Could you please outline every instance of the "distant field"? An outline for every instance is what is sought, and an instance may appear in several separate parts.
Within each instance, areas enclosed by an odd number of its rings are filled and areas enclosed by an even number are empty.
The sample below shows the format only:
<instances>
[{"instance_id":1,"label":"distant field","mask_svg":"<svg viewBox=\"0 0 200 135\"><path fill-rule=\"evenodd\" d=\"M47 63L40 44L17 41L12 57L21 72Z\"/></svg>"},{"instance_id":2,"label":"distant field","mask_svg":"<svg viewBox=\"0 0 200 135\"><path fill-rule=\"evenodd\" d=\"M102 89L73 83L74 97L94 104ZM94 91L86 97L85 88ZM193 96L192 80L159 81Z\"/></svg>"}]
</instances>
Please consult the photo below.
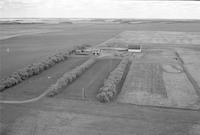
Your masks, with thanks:
<instances>
[{"instance_id":1,"label":"distant field","mask_svg":"<svg viewBox=\"0 0 200 135\"><path fill-rule=\"evenodd\" d=\"M140 30L145 31L173 31L196 32L200 32L200 24L197 22L168 22L170 21L164 22L153 22L149 21L148 23L130 24L69 24L23 24L15 25L17 24L9 25L1 25L0 39L5 39L0 41L0 55L1 61L0 65L1 69L1 77L7 76L18 69L23 67L38 60L47 55L55 52L55 50L59 50L65 48L77 45L85 44L96 45L114 36L123 31L132 30L136 31ZM7 52L9 47L9 53Z\"/></svg>"},{"instance_id":2,"label":"distant field","mask_svg":"<svg viewBox=\"0 0 200 135\"><path fill-rule=\"evenodd\" d=\"M128 47L128 44L142 44L144 48L150 46L165 47L174 46L175 47L181 46L179 47L184 46L188 47L196 45L197 47L200 43L200 32L184 32L160 31L155 31L151 30L153 31L127 31L123 32L116 36L100 44L100 46L115 47Z\"/></svg>"}]
</instances>

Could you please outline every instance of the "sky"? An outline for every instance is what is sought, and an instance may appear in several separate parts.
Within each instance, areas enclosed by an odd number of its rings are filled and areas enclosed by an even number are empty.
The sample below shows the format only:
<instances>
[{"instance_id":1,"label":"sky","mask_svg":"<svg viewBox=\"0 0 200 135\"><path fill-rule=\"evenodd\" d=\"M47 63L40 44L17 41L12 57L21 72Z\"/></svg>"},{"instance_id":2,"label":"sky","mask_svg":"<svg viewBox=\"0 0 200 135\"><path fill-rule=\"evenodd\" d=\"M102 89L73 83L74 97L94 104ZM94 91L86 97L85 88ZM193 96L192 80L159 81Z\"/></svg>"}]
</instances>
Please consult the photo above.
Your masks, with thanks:
<instances>
[{"instance_id":1,"label":"sky","mask_svg":"<svg viewBox=\"0 0 200 135\"><path fill-rule=\"evenodd\" d=\"M0 18L24 18L28 17L29 18L34 17L41 18L39 17L66 18L139 18L144 19L148 18L171 19L200 19L200 1L151 1L147 0L143 1L125 0L0 0Z\"/></svg>"}]
</instances>

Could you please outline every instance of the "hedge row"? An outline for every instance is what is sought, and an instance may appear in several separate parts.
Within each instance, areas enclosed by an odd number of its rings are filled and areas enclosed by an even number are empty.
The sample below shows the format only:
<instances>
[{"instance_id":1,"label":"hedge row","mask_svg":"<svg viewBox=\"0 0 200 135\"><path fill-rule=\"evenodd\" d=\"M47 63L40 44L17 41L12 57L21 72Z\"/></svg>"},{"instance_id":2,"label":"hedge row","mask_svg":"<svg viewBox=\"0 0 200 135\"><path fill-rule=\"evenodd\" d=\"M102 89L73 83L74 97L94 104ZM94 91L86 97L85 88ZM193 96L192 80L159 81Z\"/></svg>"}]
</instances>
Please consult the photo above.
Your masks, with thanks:
<instances>
[{"instance_id":1,"label":"hedge row","mask_svg":"<svg viewBox=\"0 0 200 135\"><path fill-rule=\"evenodd\" d=\"M124 74L126 69L127 69L128 63L129 65L129 60L128 58L124 58L119 64L110 74L108 77L104 82L104 86L99 89L97 96L96 96L99 101L102 102L110 102L119 92L119 91L118 87L117 87L122 80Z\"/></svg>"},{"instance_id":2,"label":"hedge row","mask_svg":"<svg viewBox=\"0 0 200 135\"><path fill-rule=\"evenodd\" d=\"M77 78L87 69L93 65L96 61L96 59L94 58L90 58L90 59L86 61L86 62L70 71L71 72L67 72L60 78L59 78L55 84L51 85L47 91L48 91L50 92L46 95L49 96L51 97L56 95L61 92L63 87L65 87L72 82Z\"/></svg>"},{"instance_id":3,"label":"hedge row","mask_svg":"<svg viewBox=\"0 0 200 135\"><path fill-rule=\"evenodd\" d=\"M32 76L37 75L55 65L56 64L61 62L67 59L69 55L73 53L76 49L84 48L84 46L79 46L71 49L66 50L55 54L55 55L50 56L46 58L45 58L39 62L32 64L29 65L22 69L18 70L18 71L13 73L9 76L8 77L1 80L0 83L0 91L6 90L5 89L13 86Z\"/></svg>"}]
</instances>

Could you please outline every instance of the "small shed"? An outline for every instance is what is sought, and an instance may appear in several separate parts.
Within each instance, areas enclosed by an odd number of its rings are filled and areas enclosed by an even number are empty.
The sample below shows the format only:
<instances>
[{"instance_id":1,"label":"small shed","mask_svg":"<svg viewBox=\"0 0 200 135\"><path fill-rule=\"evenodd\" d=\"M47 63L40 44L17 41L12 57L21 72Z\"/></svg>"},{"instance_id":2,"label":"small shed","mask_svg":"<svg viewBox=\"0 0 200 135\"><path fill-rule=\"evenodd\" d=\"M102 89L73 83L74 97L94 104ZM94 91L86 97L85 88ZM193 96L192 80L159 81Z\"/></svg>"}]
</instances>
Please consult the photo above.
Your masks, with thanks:
<instances>
[{"instance_id":1,"label":"small shed","mask_svg":"<svg viewBox=\"0 0 200 135\"><path fill-rule=\"evenodd\" d=\"M132 52L139 53L142 51L141 48L141 46L139 45L128 45L128 52Z\"/></svg>"}]
</instances>

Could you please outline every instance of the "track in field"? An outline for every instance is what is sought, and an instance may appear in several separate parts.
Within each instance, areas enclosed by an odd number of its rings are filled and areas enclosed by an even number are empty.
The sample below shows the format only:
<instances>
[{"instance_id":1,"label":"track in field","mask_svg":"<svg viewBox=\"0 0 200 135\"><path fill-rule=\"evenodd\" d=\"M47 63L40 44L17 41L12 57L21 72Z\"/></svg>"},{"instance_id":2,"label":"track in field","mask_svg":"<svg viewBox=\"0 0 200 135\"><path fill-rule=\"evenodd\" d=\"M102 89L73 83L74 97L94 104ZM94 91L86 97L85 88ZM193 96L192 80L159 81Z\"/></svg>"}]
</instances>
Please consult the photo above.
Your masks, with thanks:
<instances>
[{"instance_id":1,"label":"track in field","mask_svg":"<svg viewBox=\"0 0 200 135\"><path fill-rule=\"evenodd\" d=\"M24 100L36 97L38 96L46 90L51 84L55 83L57 79L61 77L64 73L69 71L77 66L81 65L82 63L88 59L88 57L80 57L78 58L70 58L67 60L61 63L60 63L49 69L36 76L34 76L23 82L0 93L0 99L3 100Z\"/></svg>"},{"instance_id":2,"label":"track in field","mask_svg":"<svg viewBox=\"0 0 200 135\"><path fill-rule=\"evenodd\" d=\"M98 61L89 69L74 82L67 87L63 89L62 93L61 93L54 97L60 98L77 99L81 99L82 97L82 90L84 87L85 93L85 99L92 100L96 100L96 95L99 88L103 85L104 79L106 79L110 72L119 64L120 60L104 59L105 60L100 60Z\"/></svg>"}]
</instances>

